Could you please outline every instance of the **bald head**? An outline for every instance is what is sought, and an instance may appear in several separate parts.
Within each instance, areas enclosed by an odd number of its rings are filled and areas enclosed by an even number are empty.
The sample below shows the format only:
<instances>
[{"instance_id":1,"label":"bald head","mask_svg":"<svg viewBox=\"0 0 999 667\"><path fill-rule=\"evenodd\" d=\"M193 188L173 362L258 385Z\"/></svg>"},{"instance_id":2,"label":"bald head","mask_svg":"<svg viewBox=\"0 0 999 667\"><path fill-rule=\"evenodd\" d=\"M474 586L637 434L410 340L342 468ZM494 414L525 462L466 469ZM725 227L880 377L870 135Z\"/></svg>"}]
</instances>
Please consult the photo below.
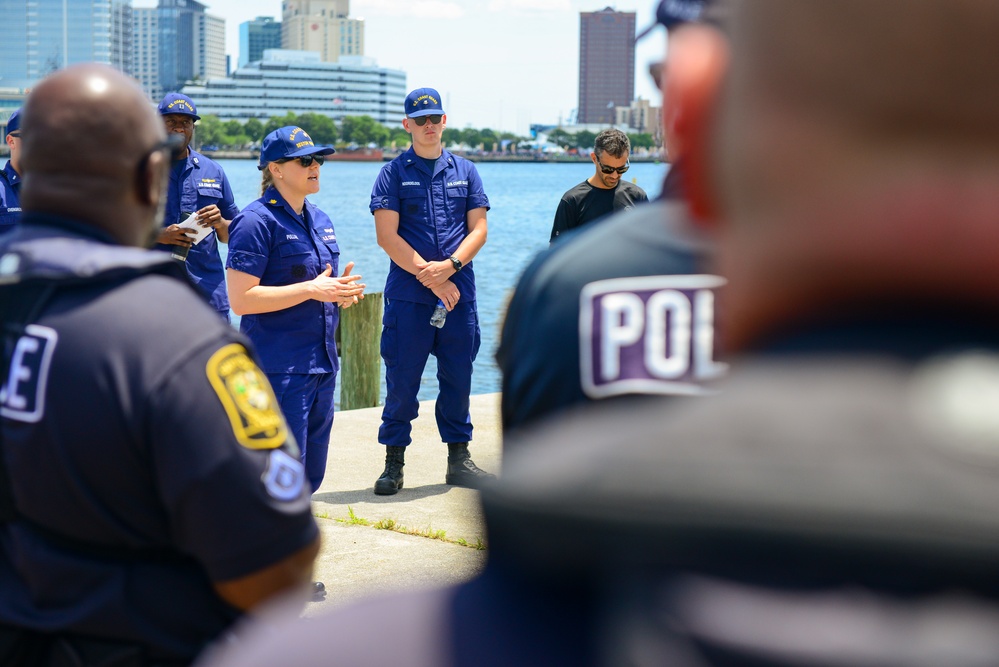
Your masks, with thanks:
<instances>
[{"instance_id":1,"label":"bald head","mask_svg":"<svg viewBox=\"0 0 999 667\"><path fill-rule=\"evenodd\" d=\"M104 230L124 245L148 245L157 227L167 174L167 156L161 151L149 152L166 138L161 121L134 81L112 68L95 64L84 64L61 70L43 80L29 95L22 113L22 207L27 212L38 212L68 217Z\"/></svg>"},{"instance_id":2,"label":"bald head","mask_svg":"<svg viewBox=\"0 0 999 667\"><path fill-rule=\"evenodd\" d=\"M994 301L999 291L982 278L999 260L999 189L992 184L999 182L999 78L994 74L999 55L999 2L979 0L736 0L731 27L729 73L717 103L707 179L719 201L726 227L720 270L729 275L733 346L742 347L767 329L809 314L836 318L836 312L908 299Z\"/></svg>"}]
</instances>

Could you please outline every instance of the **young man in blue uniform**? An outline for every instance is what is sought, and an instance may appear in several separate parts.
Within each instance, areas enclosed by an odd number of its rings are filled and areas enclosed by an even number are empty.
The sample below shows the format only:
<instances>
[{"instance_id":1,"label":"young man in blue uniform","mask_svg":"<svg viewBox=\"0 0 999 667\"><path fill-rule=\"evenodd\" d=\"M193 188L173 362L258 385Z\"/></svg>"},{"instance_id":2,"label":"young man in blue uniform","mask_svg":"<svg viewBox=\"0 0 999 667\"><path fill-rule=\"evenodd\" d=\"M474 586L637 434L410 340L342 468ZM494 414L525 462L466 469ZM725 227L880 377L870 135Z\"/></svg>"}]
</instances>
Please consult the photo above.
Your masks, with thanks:
<instances>
[{"instance_id":1,"label":"young man in blue uniform","mask_svg":"<svg viewBox=\"0 0 999 667\"><path fill-rule=\"evenodd\" d=\"M469 409L472 368L480 343L472 260L486 242L489 202L474 164L443 149L442 136L447 120L437 90L420 87L407 95L403 125L412 138L411 148L383 167L373 187L370 207L375 219L378 242L392 260L384 292L385 302L381 351L386 367L387 395L378 436L379 443L386 445L386 467L373 488L377 495L392 495L403 487L404 450L411 442L411 423L419 411L418 393L422 374L430 354L437 356L439 389L435 411L439 433L449 450L445 480L448 484L473 487L488 475L472 463L467 446L473 435ZM439 302L447 311L446 320L440 329L430 323Z\"/></svg>"},{"instance_id":2,"label":"young man in blue uniform","mask_svg":"<svg viewBox=\"0 0 999 667\"><path fill-rule=\"evenodd\" d=\"M20 157L20 109L16 109L8 119L6 141L10 151L10 158L0 172L0 234L11 229L17 222L21 212L19 196L21 181L19 165Z\"/></svg>"},{"instance_id":3,"label":"young man in blue uniform","mask_svg":"<svg viewBox=\"0 0 999 667\"><path fill-rule=\"evenodd\" d=\"M5 323L0 348L0 597L0 665L186 665L245 611L286 592L305 597L320 539L298 450L249 341L216 316L189 284L180 265L163 253L146 251L158 233L170 159L163 125L134 81L108 66L89 64L65 68L40 83L26 99L23 128L24 215L18 227L0 238L0 321Z\"/></svg>"},{"instance_id":4,"label":"young man in blue uniform","mask_svg":"<svg viewBox=\"0 0 999 667\"><path fill-rule=\"evenodd\" d=\"M228 322L230 309L225 282L225 274L217 243L228 243L228 226L239 211L235 204L231 187L220 165L190 148L190 143L193 138L195 121L200 120L193 101L188 96L177 93L168 93L157 106L168 132L184 137L184 151L172 164L163 227L157 240L161 249L172 251L175 257L184 257L188 275L213 308ZM189 231L177 226L195 212L198 214L198 224L213 230L197 244L192 244Z\"/></svg>"}]
</instances>

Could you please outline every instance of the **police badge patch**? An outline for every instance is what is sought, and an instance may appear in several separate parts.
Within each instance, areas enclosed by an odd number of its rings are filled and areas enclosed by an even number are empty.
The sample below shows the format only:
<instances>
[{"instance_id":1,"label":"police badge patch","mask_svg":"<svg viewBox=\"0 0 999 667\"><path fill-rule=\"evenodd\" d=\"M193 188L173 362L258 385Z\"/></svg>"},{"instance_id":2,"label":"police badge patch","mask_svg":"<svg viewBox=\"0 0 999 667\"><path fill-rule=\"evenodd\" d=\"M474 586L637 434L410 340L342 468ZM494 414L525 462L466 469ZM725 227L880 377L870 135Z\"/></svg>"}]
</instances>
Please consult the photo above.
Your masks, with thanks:
<instances>
[{"instance_id":1,"label":"police badge patch","mask_svg":"<svg viewBox=\"0 0 999 667\"><path fill-rule=\"evenodd\" d=\"M206 366L206 373L228 416L238 443L249 449L273 449L281 446L288 438L287 427L270 384L265 375L248 355L245 348L239 344L230 344L217 351L209 360Z\"/></svg>"}]
</instances>

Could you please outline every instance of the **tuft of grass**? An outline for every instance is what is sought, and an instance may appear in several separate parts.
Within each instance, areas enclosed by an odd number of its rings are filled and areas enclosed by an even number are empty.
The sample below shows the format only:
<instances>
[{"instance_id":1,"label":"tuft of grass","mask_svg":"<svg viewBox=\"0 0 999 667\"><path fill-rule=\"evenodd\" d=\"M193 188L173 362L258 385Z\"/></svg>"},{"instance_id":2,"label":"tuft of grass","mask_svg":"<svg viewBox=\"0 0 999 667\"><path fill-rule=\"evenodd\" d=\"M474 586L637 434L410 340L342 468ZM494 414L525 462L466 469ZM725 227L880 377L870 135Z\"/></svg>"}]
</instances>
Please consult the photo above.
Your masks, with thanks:
<instances>
[{"instance_id":1,"label":"tuft of grass","mask_svg":"<svg viewBox=\"0 0 999 667\"><path fill-rule=\"evenodd\" d=\"M391 518L384 518L373 523L368 519L358 516L351 506L347 506L349 517L332 519L339 523L350 525L368 526L381 530L388 530L404 534L436 540L478 550L486 550L486 545L481 538L476 538L474 545L464 538L452 539L448 538L445 530L435 530L429 526L423 529L407 528ZM333 518L327 511L313 513L317 518L328 519Z\"/></svg>"}]
</instances>

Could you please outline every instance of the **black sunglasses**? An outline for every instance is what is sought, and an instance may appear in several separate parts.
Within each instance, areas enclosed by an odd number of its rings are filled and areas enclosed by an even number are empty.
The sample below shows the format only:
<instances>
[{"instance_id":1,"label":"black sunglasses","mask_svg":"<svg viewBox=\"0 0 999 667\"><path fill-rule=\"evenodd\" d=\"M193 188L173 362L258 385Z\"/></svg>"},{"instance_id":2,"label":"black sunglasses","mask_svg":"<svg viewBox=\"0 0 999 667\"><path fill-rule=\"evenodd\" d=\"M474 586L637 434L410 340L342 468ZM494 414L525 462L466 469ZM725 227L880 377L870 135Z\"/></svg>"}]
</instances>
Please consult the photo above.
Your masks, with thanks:
<instances>
[{"instance_id":1,"label":"black sunglasses","mask_svg":"<svg viewBox=\"0 0 999 667\"><path fill-rule=\"evenodd\" d=\"M612 167L604 165L600 162L599 158L597 158L597 163L600 167L603 174L610 174L616 172L619 174L623 174L629 170L630 166L630 162L626 162L626 164L620 167Z\"/></svg>"},{"instance_id":2,"label":"black sunglasses","mask_svg":"<svg viewBox=\"0 0 999 667\"><path fill-rule=\"evenodd\" d=\"M439 114L434 114L430 115L418 117L412 119L416 124L416 125L421 127L425 125L428 120L435 125L441 123L443 115Z\"/></svg>"},{"instance_id":3,"label":"black sunglasses","mask_svg":"<svg viewBox=\"0 0 999 667\"><path fill-rule=\"evenodd\" d=\"M277 161L280 165L297 159L301 166L306 168L310 166L315 162L320 166L324 164L326 160L325 156L317 154L309 154L311 155L300 156L296 158L286 158Z\"/></svg>"}]
</instances>

